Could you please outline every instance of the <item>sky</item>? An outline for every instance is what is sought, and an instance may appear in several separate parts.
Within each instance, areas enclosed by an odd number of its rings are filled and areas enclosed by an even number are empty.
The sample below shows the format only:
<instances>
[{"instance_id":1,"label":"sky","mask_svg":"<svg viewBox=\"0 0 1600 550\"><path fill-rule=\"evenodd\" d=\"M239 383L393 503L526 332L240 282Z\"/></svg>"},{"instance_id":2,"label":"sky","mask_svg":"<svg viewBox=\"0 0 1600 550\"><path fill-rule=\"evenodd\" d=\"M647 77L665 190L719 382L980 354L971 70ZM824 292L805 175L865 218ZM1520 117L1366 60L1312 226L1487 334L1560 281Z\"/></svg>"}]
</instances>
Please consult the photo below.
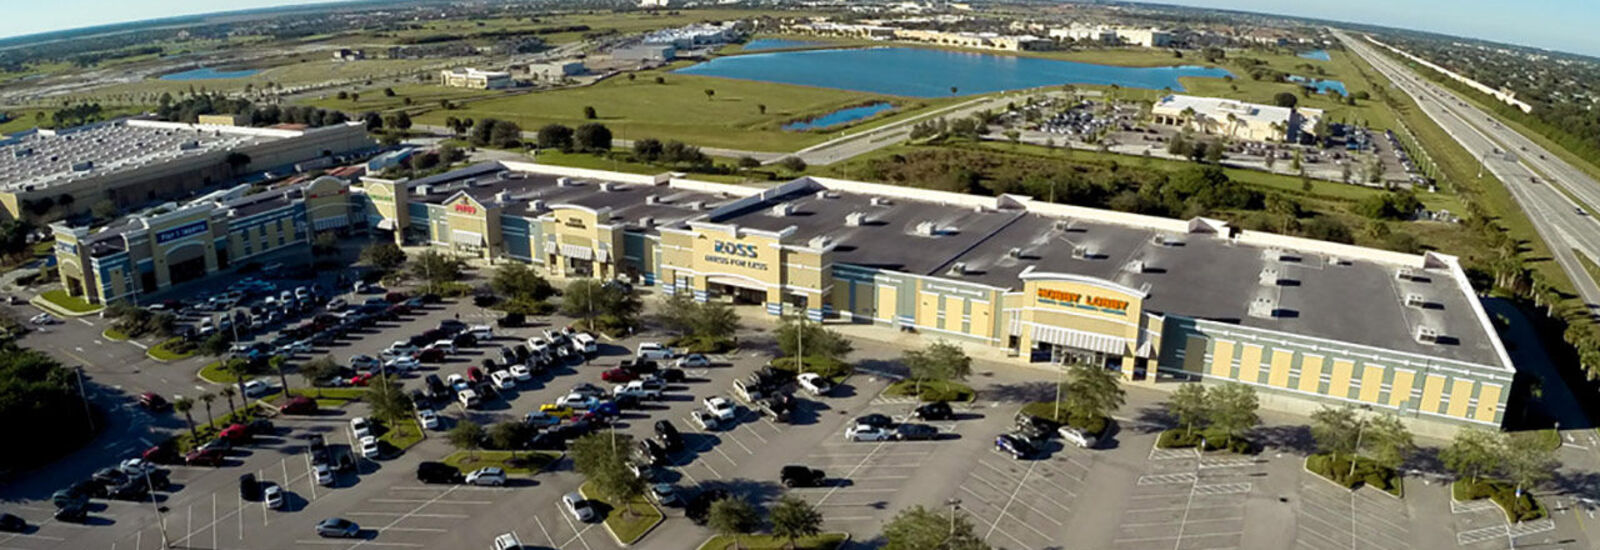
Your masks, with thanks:
<instances>
[{"instance_id":1,"label":"sky","mask_svg":"<svg viewBox=\"0 0 1600 550\"><path fill-rule=\"evenodd\" d=\"M1591 55L1600 57L1600 2L1593 0L1251 0L1155 0L1164 3L1301 16L1416 29ZM0 19L0 37L4 37L119 22L238 9L324 2L328 0L133 0L0 0L6 7L6 17Z\"/></svg>"}]
</instances>

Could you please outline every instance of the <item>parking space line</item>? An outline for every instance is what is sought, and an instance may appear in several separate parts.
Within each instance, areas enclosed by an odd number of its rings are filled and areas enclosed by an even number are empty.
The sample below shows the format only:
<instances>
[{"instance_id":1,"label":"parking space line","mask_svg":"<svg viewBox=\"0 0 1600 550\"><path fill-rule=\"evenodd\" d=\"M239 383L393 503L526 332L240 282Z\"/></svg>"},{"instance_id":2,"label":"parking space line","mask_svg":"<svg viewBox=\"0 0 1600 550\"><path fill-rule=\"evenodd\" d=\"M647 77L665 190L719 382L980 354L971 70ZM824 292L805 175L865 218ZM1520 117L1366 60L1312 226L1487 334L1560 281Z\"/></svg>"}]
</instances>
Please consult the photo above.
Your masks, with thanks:
<instances>
[{"instance_id":1,"label":"parking space line","mask_svg":"<svg viewBox=\"0 0 1600 550\"><path fill-rule=\"evenodd\" d=\"M441 519L468 519L470 516L462 514L433 514L419 513L417 514L411 514L410 517L418 518ZM354 516L363 516L386 517L405 515L400 512L346 512L345 515Z\"/></svg>"},{"instance_id":2,"label":"parking space line","mask_svg":"<svg viewBox=\"0 0 1600 550\"><path fill-rule=\"evenodd\" d=\"M874 455L879 450L883 448L885 442L878 442L871 453L862 458L860 462L843 476L843 479L851 479L855 472L859 471ZM835 493L841 487L835 486L817 502L819 506Z\"/></svg>"},{"instance_id":3,"label":"parking space line","mask_svg":"<svg viewBox=\"0 0 1600 550\"><path fill-rule=\"evenodd\" d=\"M431 499L390 499L386 498L380 499L369 499L368 502L387 504L430 504L453 505L488 505L494 503L491 501L477 501L457 500L443 501L438 499L452 492L447 490L442 494Z\"/></svg>"},{"instance_id":4,"label":"parking space line","mask_svg":"<svg viewBox=\"0 0 1600 550\"><path fill-rule=\"evenodd\" d=\"M984 537L985 541L996 530L999 520L1005 516L1012 503L1015 502L1017 495L1025 484L1028 477L1032 474L1035 464L1030 463L1030 467L1011 493L1006 504L1001 507L1000 514L991 524L989 531ZM1025 524L1023 525L1032 531L1032 527Z\"/></svg>"},{"instance_id":5,"label":"parking space line","mask_svg":"<svg viewBox=\"0 0 1600 550\"><path fill-rule=\"evenodd\" d=\"M385 532L393 531L396 532L413 532L438 533L447 532L447 529L437 528L398 527L390 527L383 530Z\"/></svg>"},{"instance_id":6,"label":"parking space line","mask_svg":"<svg viewBox=\"0 0 1600 550\"><path fill-rule=\"evenodd\" d=\"M557 547L563 548L574 539L578 540L582 544L586 550L593 550L584 538L582 538L583 533L587 531L592 524L587 525L584 530L579 530L568 515L563 513L561 517L569 524L569 528L573 530L574 534L572 538Z\"/></svg>"},{"instance_id":7,"label":"parking space line","mask_svg":"<svg viewBox=\"0 0 1600 550\"><path fill-rule=\"evenodd\" d=\"M540 530L546 538L550 546L554 547L556 543L555 542L537 514L533 516Z\"/></svg>"},{"instance_id":8,"label":"parking space line","mask_svg":"<svg viewBox=\"0 0 1600 550\"><path fill-rule=\"evenodd\" d=\"M417 548L422 547L425 545L414 543L388 542L380 541L363 540L356 543L356 546L394 547ZM346 541L322 540L296 540L295 543L302 545L323 545L325 546L350 544Z\"/></svg>"},{"instance_id":9,"label":"parking space line","mask_svg":"<svg viewBox=\"0 0 1600 550\"><path fill-rule=\"evenodd\" d=\"M398 517L386 525L377 529L378 536L381 536L383 532L392 528L410 517L411 513L419 512L426 507L440 502L454 491L456 487L451 487L432 499L423 501L407 513ZM373 542L368 540L362 540L351 546L350 550L363 546L366 543ZM375 503L378 499L372 499Z\"/></svg>"}]
</instances>

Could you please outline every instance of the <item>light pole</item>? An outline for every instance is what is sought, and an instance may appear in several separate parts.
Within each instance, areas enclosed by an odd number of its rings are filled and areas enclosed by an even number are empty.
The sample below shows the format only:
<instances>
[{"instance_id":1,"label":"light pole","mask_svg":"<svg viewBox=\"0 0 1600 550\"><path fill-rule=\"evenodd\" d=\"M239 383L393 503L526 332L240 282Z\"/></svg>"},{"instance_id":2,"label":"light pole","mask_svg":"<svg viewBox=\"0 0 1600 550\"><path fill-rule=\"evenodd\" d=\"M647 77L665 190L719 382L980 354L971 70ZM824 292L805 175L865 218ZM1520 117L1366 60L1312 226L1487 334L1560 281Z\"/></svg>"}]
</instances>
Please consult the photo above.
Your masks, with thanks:
<instances>
[{"instance_id":1,"label":"light pole","mask_svg":"<svg viewBox=\"0 0 1600 550\"><path fill-rule=\"evenodd\" d=\"M1358 430L1355 445L1352 450L1350 473L1347 478L1353 477L1361 448L1361 442L1364 435L1364 430L1367 420L1364 416L1358 416L1357 421ZM1367 410L1370 408L1363 405L1362 410Z\"/></svg>"},{"instance_id":2,"label":"light pole","mask_svg":"<svg viewBox=\"0 0 1600 550\"><path fill-rule=\"evenodd\" d=\"M156 500L155 489L153 486L153 482L150 477L150 472L147 471L143 474L147 483L147 490L150 496L151 503L158 517L158 521L162 542L162 548L169 548L171 547L165 527L164 515L161 507Z\"/></svg>"},{"instance_id":3,"label":"light pole","mask_svg":"<svg viewBox=\"0 0 1600 550\"><path fill-rule=\"evenodd\" d=\"M1054 407L1054 416L1053 420L1059 420L1064 380L1064 374L1066 369L1066 365L1064 361L1058 358L1052 361L1056 364L1058 375Z\"/></svg>"},{"instance_id":4,"label":"light pole","mask_svg":"<svg viewBox=\"0 0 1600 550\"><path fill-rule=\"evenodd\" d=\"M945 547L950 548L953 544L953 540L955 528L955 517L956 512L959 508L962 501L956 498L948 498L945 503L950 507L949 520L949 528L945 542Z\"/></svg>"},{"instance_id":5,"label":"light pole","mask_svg":"<svg viewBox=\"0 0 1600 550\"><path fill-rule=\"evenodd\" d=\"M83 366L78 366L74 371L81 400L85 409L85 418L88 425L91 436L95 430L92 409L86 395L86 391L83 379Z\"/></svg>"}]
</instances>

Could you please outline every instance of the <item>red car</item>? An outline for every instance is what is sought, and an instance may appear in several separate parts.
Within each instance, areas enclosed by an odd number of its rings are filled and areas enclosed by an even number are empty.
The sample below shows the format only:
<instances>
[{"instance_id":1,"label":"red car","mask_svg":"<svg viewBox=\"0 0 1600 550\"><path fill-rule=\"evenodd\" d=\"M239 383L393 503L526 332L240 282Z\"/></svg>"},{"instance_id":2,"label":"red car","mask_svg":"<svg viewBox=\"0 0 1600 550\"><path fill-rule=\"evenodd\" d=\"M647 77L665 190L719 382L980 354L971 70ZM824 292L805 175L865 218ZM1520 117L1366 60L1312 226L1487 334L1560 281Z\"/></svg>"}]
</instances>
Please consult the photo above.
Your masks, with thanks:
<instances>
[{"instance_id":1,"label":"red car","mask_svg":"<svg viewBox=\"0 0 1600 550\"><path fill-rule=\"evenodd\" d=\"M169 408L170 404L161 396L153 392L146 392L139 396L138 401L141 406L152 412L160 412Z\"/></svg>"},{"instance_id":2,"label":"red car","mask_svg":"<svg viewBox=\"0 0 1600 550\"><path fill-rule=\"evenodd\" d=\"M376 373L362 373L354 376L350 379L350 384L353 386L358 386L362 387L367 386L369 381L376 377Z\"/></svg>"},{"instance_id":3,"label":"red car","mask_svg":"<svg viewBox=\"0 0 1600 550\"><path fill-rule=\"evenodd\" d=\"M300 396L289 400L280 406L280 412L284 414L314 414L318 409L317 402L313 399L308 397Z\"/></svg>"},{"instance_id":4,"label":"red car","mask_svg":"<svg viewBox=\"0 0 1600 550\"><path fill-rule=\"evenodd\" d=\"M474 384L482 383L485 379L484 372L477 367L469 367L466 374L467 379Z\"/></svg>"},{"instance_id":5,"label":"red car","mask_svg":"<svg viewBox=\"0 0 1600 550\"><path fill-rule=\"evenodd\" d=\"M248 442L251 438L252 434L246 426L242 424L232 424L223 429L217 436L235 443L239 443Z\"/></svg>"},{"instance_id":6,"label":"red car","mask_svg":"<svg viewBox=\"0 0 1600 550\"><path fill-rule=\"evenodd\" d=\"M441 362L445 359L446 355L443 349L430 347L422 349L417 355L416 359L421 362Z\"/></svg>"},{"instance_id":7,"label":"red car","mask_svg":"<svg viewBox=\"0 0 1600 550\"><path fill-rule=\"evenodd\" d=\"M626 383L635 379L636 375L627 369L619 368L615 368L603 372L601 376L603 381L615 383Z\"/></svg>"},{"instance_id":8,"label":"red car","mask_svg":"<svg viewBox=\"0 0 1600 550\"><path fill-rule=\"evenodd\" d=\"M224 459L224 452L218 449L212 449L210 450L198 450L190 452L185 458L186 465L193 465L220 466Z\"/></svg>"},{"instance_id":9,"label":"red car","mask_svg":"<svg viewBox=\"0 0 1600 550\"><path fill-rule=\"evenodd\" d=\"M176 454L175 449L170 445L158 445L148 448L139 456L147 462L158 464L170 464L179 462L180 457Z\"/></svg>"}]
</instances>

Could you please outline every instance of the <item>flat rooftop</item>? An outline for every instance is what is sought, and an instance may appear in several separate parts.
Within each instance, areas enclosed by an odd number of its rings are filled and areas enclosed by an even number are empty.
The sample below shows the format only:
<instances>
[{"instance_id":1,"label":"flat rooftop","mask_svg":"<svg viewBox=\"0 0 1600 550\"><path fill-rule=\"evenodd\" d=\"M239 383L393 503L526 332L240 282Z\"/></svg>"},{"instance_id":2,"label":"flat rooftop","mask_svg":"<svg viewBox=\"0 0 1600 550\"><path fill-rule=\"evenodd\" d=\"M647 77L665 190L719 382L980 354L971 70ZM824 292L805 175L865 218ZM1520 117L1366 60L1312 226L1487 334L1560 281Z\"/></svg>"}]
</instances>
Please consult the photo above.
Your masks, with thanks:
<instances>
[{"instance_id":1,"label":"flat rooftop","mask_svg":"<svg viewBox=\"0 0 1600 550\"><path fill-rule=\"evenodd\" d=\"M488 162L407 183L414 201L441 205L462 191L482 204L501 204L503 214L534 217L548 213L551 207L559 205L575 205L597 210L610 208L609 222L649 232L661 227L687 228L687 221L705 216L713 209L738 198L672 188L665 185L648 185L587 178L569 178L546 174L512 171L497 163Z\"/></svg>"},{"instance_id":2,"label":"flat rooftop","mask_svg":"<svg viewBox=\"0 0 1600 550\"><path fill-rule=\"evenodd\" d=\"M291 137L300 133L295 131L178 124L131 120L118 120L57 131L43 129L16 134L0 141L0 190L11 192L39 190L80 180L117 173Z\"/></svg>"}]
</instances>

